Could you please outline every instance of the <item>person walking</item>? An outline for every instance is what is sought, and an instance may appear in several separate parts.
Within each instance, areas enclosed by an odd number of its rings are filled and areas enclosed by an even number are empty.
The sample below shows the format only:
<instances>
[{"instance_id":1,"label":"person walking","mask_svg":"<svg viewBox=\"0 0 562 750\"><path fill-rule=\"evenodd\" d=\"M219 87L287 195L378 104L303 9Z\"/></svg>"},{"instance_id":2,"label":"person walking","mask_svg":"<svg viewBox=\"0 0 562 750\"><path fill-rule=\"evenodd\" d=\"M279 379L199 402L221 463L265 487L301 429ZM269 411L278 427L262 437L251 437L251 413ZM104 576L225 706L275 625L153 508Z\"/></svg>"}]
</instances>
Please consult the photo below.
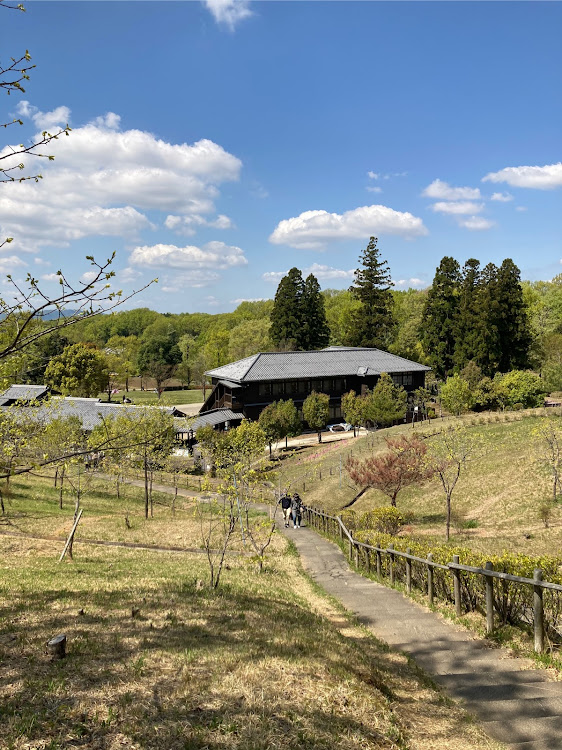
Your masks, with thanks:
<instances>
[{"instance_id":1,"label":"person walking","mask_svg":"<svg viewBox=\"0 0 562 750\"><path fill-rule=\"evenodd\" d=\"M300 497L298 493L294 493L291 499L291 512L293 523L293 529L300 528L302 514L302 502Z\"/></svg>"},{"instance_id":2,"label":"person walking","mask_svg":"<svg viewBox=\"0 0 562 750\"><path fill-rule=\"evenodd\" d=\"M280 502L285 525L286 528L288 528L291 517L292 509L291 511L292 502L291 498L287 492L285 491L281 497L279 502Z\"/></svg>"}]
</instances>

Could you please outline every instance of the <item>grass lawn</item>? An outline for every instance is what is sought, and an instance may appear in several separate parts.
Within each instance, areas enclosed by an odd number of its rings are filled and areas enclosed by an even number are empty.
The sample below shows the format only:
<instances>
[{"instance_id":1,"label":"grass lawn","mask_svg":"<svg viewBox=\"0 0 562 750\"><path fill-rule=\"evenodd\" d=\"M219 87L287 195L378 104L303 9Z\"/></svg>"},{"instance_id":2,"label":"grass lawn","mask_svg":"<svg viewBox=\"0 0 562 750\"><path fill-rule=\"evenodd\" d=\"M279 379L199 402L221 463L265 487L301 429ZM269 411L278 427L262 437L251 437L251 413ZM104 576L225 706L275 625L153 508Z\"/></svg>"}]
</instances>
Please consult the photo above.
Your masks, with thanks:
<instances>
[{"instance_id":1,"label":"grass lawn","mask_svg":"<svg viewBox=\"0 0 562 750\"><path fill-rule=\"evenodd\" d=\"M117 403L122 402L122 397L125 396L131 400L133 404L142 405L154 404L162 406L197 403L203 403L203 391L199 389L182 389L184 390L164 391L159 400L156 392L148 390L130 390L127 392L123 390L111 397L113 401ZM103 401L107 401L107 393L102 393L97 396Z\"/></svg>"},{"instance_id":2,"label":"grass lawn","mask_svg":"<svg viewBox=\"0 0 562 750\"><path fill-rule=\"evenodd\" d=\"M552 479L539 463L544 452L536 432L544 415L560 421L553 411L541 409L522 413L471 415L461 418L478 442L478 449L466 464L453 495L452 504L454 519L452 534L452 542L492 553L505 549L530 555L555 554L562 548L562 502L552 507L548 529L538 515L540 506L551 497ZM365 437L351 438L343 443L304 449L281 461L281 483L299 492L307 504L337 513L353 498L358 489L349 482L344 468L346 458L351 454L360 457L385 450L384 436L413 431L409 425L379 431ZM412 521L404 533L444 541L445 501L439 480L433 480L420 487L406 489L398 495L398 508L412 514ZM388 498L379 491L369 490L352 506L359 514L376 506L389 504ZM416 426L416 433L426 436L451 421L434 420L430 425ZM340 458L342 468L340 485Z\"/></svg>"},{"instance_id":3,"label":"grass lawn","mask_svg":"<svg viewBox=\"0 0 562 750\"><path fill-rule=\"evenodd\" d=\"M65 748L189 750L341 748L487 750L500 747L486 738L465 713L451 704L402 656L392 653L360 627L350 622L338 606L321 593L301 571L299 560L283 537L277 535L263 575L247 555L231 555L219 590L207 587L208 569L203 555L96 547L75 543L74 561L57 562L62 543L0 535L0 747L4 750L61 750ZM172 518L169 505L156 505L154 519L143 520L140 495L118 500L100 485L83 498L85 530L104 538L123 533L154 544L169 544L173 526L184 544L198 546L198 529L186 500ZM8 519L0 528L65 530L73 510L68 498L62 511L56 506L57 496L50 484L29 476L14 483L8 504ZM68 636L68 657L52 663L43 651L46 640L61 632ZM122 520L128 508L134 529L126 530Z\"/></svg>"}]
</instances>

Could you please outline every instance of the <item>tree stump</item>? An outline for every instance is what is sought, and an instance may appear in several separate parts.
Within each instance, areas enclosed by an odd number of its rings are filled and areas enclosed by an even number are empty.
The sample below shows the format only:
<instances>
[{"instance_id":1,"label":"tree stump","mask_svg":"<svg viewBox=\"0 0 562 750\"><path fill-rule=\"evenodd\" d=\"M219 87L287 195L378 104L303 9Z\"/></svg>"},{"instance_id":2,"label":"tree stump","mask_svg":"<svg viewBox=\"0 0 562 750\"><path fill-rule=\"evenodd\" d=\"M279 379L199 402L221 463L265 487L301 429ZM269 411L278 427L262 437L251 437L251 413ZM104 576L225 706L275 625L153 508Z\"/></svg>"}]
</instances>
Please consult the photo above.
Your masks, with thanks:
<instances>
[{"instance_id":1,"label":"tree stump","mask_svg":"<svg viewBox=\"0 0 562 750\"><path fill-rule=\"evenodd\" d=\"M52 660L63 659L66 655L66 651L67 637L65 634L61 634L49 640L46 645L46 652L50 655Z\"/></svg>"}]
</instances>

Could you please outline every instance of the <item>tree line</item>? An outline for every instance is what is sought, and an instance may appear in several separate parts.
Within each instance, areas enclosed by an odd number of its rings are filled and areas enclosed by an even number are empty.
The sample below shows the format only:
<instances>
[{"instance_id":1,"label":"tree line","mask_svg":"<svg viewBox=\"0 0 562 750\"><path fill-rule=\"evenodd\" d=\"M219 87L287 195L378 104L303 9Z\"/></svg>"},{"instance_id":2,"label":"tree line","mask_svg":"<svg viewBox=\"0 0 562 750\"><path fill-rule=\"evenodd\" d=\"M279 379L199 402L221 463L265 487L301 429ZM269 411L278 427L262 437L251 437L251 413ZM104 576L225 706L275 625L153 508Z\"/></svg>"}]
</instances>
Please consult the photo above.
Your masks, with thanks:
<instances>
[{"instance_id":1,"label":"tree line","mask_svg":"<svg viewBox=\"0 0 562 750\"><path fill-rule=\"evenodd\" d=\"M519 268L508 258L498 266L488 262L482 269L478 260L469 258L463 266L448 255L441 260L431 286L423 290L394 290L387 261L381 258L376 238L372 238L360 256L353 284L347 290L322 290L313 273L304 280L300 269L292 268L280 282L273 300L242 302L233 312L217 314L195 313L165 314L142 308L89 317L70 326L56 325L37 316L27 330L32 336L26 346L3 361L0 371L0 384L48 382L67 395L95 395L125 386L133 375L153 378L159 391L172 376L188 387L204 385L204 372L261 351L318 349L329 345L376 347L431 366L436 377L442 381L473 363L485 378L515 370L532 369L541 375L547 390L562 390L562 274L549 282L521 282Z\"/></svg>"}]
</instances>

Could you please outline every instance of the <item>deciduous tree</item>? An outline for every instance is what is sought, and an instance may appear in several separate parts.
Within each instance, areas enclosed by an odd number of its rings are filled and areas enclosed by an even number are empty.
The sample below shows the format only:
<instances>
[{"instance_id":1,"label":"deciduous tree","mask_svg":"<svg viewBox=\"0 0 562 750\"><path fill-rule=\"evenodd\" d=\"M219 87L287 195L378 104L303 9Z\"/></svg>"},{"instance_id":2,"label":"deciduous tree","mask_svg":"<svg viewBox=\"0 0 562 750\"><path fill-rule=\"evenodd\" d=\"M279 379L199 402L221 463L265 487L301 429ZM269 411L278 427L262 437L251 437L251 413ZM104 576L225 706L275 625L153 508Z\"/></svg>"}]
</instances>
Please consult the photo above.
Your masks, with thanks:
<instances>
[{"instance_id":1,"label":"deciduous tree","mask_svg":"<svg viewBox=\"0 0 562 750\"><path fill-rule=\"evenodd\" d=\"M318 442L322 442L322 430L325 426L329 418L329 395L313 391L306 399L303 404L303 415L304 419L312 430L316 430L318 434Z\"/></svg>"},{"instance_id":2,"label":"deciduous tree","mask_svg":"<svg viewBox=\"0 0 562 750\"><path fill-rule=\"evenodd\" d=\"M86 397L92 397L104 390L108 379L108 363L103 353L82 344L74 344L65 348L62 354L52 359L45 371L45 379L47 384L67 395Z\"/></svg>"},{"instance_id":3,"label":"deciduous tree","mask_svg":"<svg viewBox=\"0 0 562 750\"><path fill-rule=\"evenodd\" d=\"M359 492L346 507L350 506L369 489L378 489L389 498L392 506L396 506L398 493L403 489L427 479L432 475L432 470L428 465L426 458L427 450L426 442L414 435L408 436L402 435L397 438L385 438L387 446L387 452L379 455L373 455L363 459L348 457L345 466L348 474L354 483L360 488Z\"/></svg>"}]
</instances>

